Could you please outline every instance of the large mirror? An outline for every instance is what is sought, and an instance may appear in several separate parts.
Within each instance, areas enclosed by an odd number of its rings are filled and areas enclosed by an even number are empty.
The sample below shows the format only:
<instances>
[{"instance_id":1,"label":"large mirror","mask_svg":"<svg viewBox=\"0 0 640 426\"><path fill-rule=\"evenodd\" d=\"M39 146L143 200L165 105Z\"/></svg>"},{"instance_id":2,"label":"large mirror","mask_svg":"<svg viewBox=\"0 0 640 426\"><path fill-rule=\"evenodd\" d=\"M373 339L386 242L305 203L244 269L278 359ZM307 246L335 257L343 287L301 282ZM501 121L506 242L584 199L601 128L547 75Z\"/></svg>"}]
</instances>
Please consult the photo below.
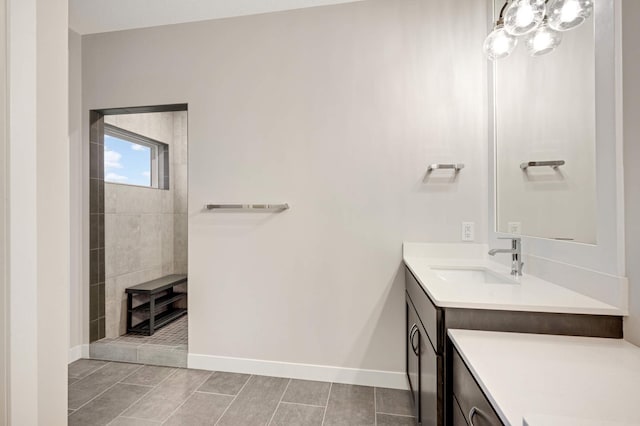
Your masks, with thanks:
<instances>
[{"instance_id":1,"label":"large mirror","mask_svg":"<svg viewBox=\"0 0 640 426\"><path fill-rule=\"evenodd\" d=\"M596 191L595 64L594 19L591 17L580 26L563 32L560 45L553 52L539 56L530 56L526 46L526 36L520 37L517 46L510 56L494 62L496 162L496 228L497 232L596 244L597 218ZM497 16L505 1L496 1L494 10Z\"/></svg>"}]
</instances>

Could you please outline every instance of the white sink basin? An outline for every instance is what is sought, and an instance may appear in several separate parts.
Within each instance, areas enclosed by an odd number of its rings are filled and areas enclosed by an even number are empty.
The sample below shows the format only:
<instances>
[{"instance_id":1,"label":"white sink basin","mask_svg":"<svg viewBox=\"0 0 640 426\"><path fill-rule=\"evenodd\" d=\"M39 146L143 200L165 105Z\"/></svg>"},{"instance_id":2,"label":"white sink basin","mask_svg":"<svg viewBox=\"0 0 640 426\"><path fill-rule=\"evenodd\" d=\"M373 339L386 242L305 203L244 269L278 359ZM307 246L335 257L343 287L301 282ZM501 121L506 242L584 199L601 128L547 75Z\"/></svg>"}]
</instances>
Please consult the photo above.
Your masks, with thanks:
<instances>
[{"instance_id":1,"label":"white sink basin","mask_svg":"<svg viewBox=\"0 0 640 426\"><path fill-rule=\"evenodd\" d=\"M494 272L488 269L481 267L446 267L432 266L431 269L438 277L445 281L455 283L470 283L493 284L517 284L517 282L513 279Z\"/></svg>"}]
</instances>

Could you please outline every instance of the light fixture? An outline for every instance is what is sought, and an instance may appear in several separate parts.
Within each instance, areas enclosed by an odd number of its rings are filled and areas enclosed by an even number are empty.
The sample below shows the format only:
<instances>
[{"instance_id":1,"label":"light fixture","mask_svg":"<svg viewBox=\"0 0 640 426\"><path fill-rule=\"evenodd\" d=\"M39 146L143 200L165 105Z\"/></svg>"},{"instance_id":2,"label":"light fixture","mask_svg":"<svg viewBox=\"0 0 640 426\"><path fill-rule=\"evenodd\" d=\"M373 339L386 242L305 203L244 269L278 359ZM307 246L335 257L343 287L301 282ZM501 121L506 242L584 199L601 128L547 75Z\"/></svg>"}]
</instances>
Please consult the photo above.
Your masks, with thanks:
<instances>
[{"instance_id":1,"label":"light fixture","mask_svg":"<svg viewBox=\"0 0 640 426\"><path fill-rule=\"evenodd\" d=\"M578 26L591 16L593 9L593 0L551 0L548 9L548 17L550 29L551 28L558 31L566 31Z\"/></svg>"},{"instance_id":2,"label":"light fixture","mask_svg":"<svg viewBox=\"0 0 640 426\"><path fill-rule=\"evenodd\" d=\"M513 51L517 44L517 38L507 32L503 26L497 26L487 37L484 42L483 49L485 54L489 59L494 60L503 58L509 55Z\"/></svg>"},{"instance_id":3,"label":"light fixture","mask_svg":"<svg viewBox=\"0 0 640 426\"><path fill-rule=\"evenodd\" d=\"M541 26L528 36L526 42L527 48L531 56L540 56L551 52L558 47L562 40L562 35L561 33L550 28L545 18L545 20Z\"/></svg>"},{"instance_id":4,"label":"light fixture","mask_svg":"<svg viewBox=\"0 0 640 426\"><path fill-rule=\"evenodd\" d=\"M504 27L511 35L520 36L532 32L541 24L545 16L546 8L546 0L514 0L508 7L504 15Z\"/></svg>"},{"instance_id":5,"label":"light fixture","mask_svg":"<svg viewBox=\"0 0 640 426\"><path fill-rule=\"evenodd\" d=\"M516 47L519 36L525 36L527 48L531 56L540 56L551 52L558 47L562 40L562 34L558 31L566 31L578 26L592 15L594 0L506 0L500 11L498 19L492 31L484 41L483 50L488 59L495 60L507 57Z\"/></svg>"},{"instance_id":6,"label":"light fixture","mask_svg":"<svg viewBox=\"0 0 640 426\"><path fill-rule=\"evenodd\" d=\"M486 56L491 60L495 60L503 58L509 55L515 48L517 44L517 38L513 35L507 32L504 25L503 13L508 4L508 1L501 9L499 18L495 25L493 30L486 38L483 45L483 50Z\"/></svg>"}]
</instances>

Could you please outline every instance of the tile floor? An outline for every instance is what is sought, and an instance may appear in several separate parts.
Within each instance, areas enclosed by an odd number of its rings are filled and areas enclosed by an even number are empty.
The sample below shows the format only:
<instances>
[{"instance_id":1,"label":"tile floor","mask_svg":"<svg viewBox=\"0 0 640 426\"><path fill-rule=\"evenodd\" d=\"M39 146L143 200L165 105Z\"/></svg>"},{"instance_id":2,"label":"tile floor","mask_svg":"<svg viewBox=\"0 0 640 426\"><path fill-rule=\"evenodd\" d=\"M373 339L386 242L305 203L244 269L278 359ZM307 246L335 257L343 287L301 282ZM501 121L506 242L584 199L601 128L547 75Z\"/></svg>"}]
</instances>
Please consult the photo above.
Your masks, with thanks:
<instances>
[{"instance_id":1,"label":"tile floor","mask_svg":"<svg viewBox=\"0 0 640 426\"><path fill-rule=\"evenodd\" d=\"M69 425L151 426L155 425L188 426L211 425L243 426L260 425L346 425L350 426L365 425L392 426L415 425L408 391L240 374L100 361L81 359L69 365Z\"/></svg>"},{"instance_id":2,"label":"tile floor","mask_svg":"<svg viewBox=\"0 0 640 426\"><path fill-rule=\"evenodd\" d=\"M103 360L157 365L176 367L187 367L188 319L188 315L180 318L156 331L152 336L129 334L115 338L102 339L89 345L91 358Z\"/></svg>"},{"instance_id":3,"label":"tile floor","mask_svg":"<svg viewBox=\"0 0 640 426\"><path fill-rule=\"evenodd\" d=\"M120 342L124 342L144 344L151 344L169 346L186 346L188 343L188 315L184 315L176 320L157 330L156 330L152 336L129 334L113 339L113 341Z\"/></svg>"}]
</instances>

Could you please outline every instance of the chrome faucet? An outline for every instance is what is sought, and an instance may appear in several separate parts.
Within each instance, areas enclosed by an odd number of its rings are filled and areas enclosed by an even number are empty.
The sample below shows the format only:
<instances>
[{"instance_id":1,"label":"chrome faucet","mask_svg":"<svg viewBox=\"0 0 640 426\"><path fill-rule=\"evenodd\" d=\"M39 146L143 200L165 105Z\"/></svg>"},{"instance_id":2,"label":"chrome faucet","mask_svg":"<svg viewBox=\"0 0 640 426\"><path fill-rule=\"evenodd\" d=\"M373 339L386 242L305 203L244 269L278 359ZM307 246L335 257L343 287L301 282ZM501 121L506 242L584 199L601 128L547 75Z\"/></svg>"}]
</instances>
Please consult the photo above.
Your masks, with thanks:
<instances>
[{"instance_id":1,"label":"chrome faucet","mask_svg":"<svg viewBox=\"0 0 640 426\"><path fill-rule=\"evenodd\" d=\"M522 261L521 240L520 238L498 238L501 239L510 239L512 243L512 249L491 249L488 253L489 255L494 256L499 253L507 253L512 255L512 266L511 275L518 276L522 276L523 265L524 265Z\"/></svg>"}]
</instances>

